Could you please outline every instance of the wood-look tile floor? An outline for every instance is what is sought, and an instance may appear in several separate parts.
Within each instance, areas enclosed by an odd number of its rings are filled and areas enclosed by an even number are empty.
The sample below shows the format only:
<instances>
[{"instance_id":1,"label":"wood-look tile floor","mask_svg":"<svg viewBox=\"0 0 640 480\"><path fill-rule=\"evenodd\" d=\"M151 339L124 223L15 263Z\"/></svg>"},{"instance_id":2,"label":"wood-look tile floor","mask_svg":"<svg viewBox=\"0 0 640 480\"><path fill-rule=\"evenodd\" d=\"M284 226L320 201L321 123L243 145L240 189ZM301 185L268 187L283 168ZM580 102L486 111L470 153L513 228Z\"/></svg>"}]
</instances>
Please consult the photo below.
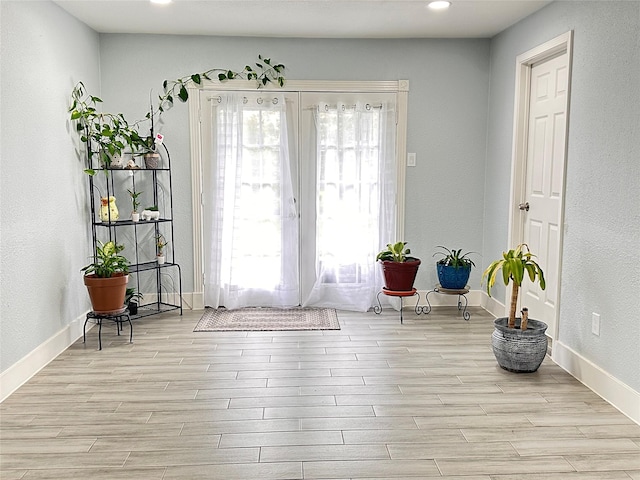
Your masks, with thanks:
<instances>
[{"instance_id":1,"label":"wood-look tile floor","mask_svg":"<svg viewBox=\"0 0 640 480\"><path fill-rule=\"evenodd\" d=\"M407 310L402 326L397 312L384 310L382 315L340 312L340 331L193 333L201 312L185 312L183 316L167 314L134 322L134 344L128 344L128 327L119 338L112 323L103 327L103 351L97 351L97 328L90 330L86 345L78 341L0 405L0 476L3 480L22 479L221 479L378 479L441 478L451 480L640 479L640 427L574 379L547 358L537 373L516 375L498 368L490 348L491 316L479 308L471 308L471 321L465 322L454 308L442 308L423 316Z\"/></svg>"}]
</instances>

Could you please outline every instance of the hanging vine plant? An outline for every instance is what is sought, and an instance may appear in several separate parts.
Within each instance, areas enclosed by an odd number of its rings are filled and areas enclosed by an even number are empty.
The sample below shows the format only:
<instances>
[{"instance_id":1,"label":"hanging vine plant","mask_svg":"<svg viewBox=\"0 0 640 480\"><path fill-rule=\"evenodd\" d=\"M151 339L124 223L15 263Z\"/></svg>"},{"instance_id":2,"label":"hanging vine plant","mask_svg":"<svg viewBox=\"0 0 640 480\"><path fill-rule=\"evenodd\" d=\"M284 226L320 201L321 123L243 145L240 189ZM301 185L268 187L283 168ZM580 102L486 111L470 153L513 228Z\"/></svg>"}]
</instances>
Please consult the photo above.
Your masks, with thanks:
<instances>
[{"instance_id":1,"label":"hanging vine plant","mask_svg":"<svg viewBox=\"0 0 640 480\"><path fill-rule=\"evenodd\" d=\"M161 113L172 107L176 97L183 102L187 101L189 97L188 88L189 84L201 85L204 80L212 81L215 77L220 82L236 79L255 80L257 89L267 86L269 84L274 84L280 87L284 86L286 80L283 73L286 68L284 64L276 63L272 63L270 59L258 54L258 60L255 64L255 69L247 64L242 71L238 72L222 69L214 68L201 73L192 74L172 81L165 80L163 83L164 94L159 96L159 102L158 111ZM146 118L150 118L153 114L149 112Z\"/></svg>"},{"instance_id":2,"label":"hanging vine plant","mask_svg":"<svg viewBox=\"0 0 640 480\"><path fill-rule=\"evenodd\" d=\"M76 123L76 131L80 136L80 140L88 146L89 167L91 167L91 160L96 153L99 157L99 163L102 167L109 168L113 157L122 155L127 147L133 153L146 152L154 149L154 115L159 115L171 108L176 98L184 103L189 99L188 86L193 85L200 85L205 81L212 81L216 79L221 82L237 79L254 80L258 89L271 84L283 87L286 80L283 74L286 68L284 64L272 62L270 58L259 55L254 67L247 65L239 72L227 69L213 68L201 73L192 74L170 81L166 79L163 83L163 94L158 96L159 104L154 114L153 104L144 118L151 121L150 135L140 136L139 125L144 119L129 124L122 113L113 114L98 111L98 105L103 100L87 92L83 83L78 81L71 94L70 119ZM94 176L95 170L88 168L83 171Z\"/></svg>"}]
</instances>

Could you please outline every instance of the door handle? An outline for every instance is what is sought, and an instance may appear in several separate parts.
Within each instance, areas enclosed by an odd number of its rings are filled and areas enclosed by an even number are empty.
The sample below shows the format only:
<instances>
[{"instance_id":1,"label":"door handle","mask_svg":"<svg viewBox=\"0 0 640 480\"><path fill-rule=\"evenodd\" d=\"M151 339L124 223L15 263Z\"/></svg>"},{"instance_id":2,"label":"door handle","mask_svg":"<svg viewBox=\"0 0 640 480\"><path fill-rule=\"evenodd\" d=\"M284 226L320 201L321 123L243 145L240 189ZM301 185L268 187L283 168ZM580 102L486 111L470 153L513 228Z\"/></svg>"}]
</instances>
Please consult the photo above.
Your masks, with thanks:
<instances>
[{"instance_id":1,"label":"door handle","mask_svg":"<svg viewBox=\"0 0 640 480\"><path fill-rule=\"evenodd\" d=\"M520 210L525 211L529 211L530 206L528 201L524 203L520 203L518 207L519 207Z\"/></svg>"}]
</instances>

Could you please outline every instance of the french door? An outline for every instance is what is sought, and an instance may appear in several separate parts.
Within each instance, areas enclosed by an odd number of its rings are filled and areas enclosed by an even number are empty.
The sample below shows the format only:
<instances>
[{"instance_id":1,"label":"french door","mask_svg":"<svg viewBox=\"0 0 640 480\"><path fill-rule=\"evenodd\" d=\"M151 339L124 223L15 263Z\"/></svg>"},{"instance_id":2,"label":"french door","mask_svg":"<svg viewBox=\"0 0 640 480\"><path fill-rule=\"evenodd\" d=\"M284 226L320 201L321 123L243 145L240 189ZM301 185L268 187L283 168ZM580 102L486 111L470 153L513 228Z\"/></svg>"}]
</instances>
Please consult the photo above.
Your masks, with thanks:
<instances>
[{"instance_id":1,"label":"french door","mask_svg":"<svg viewBox=\"0 0 640 480\"><path fill-rule=\"evenodd\" d=\"M301 291L304 304L360 311L366 311L372 305L373 299L383 282L375 257L381 246L392 241L396 231L397 170L396 165L396 95L388 93L326 93L305 92L301 94L301 133L300 137L301 165Z\"/></svg>"},{"instance_id":2,"label":"french door","mask_svg":"<svg viewBox=\"0 0 640 480\"><path fill-rule=\"evenodd\" d=\"M296 203L297 191L297 162L295 145L296 119L293 107L296 99L279 93L256 92L213 92L202 97L204 161L202 167L202 188L204 246L205 304L216 307L223 305L229 308L248 306L291 306L300 304L299 271L299 227ZM288 141L290 135L294 135L293 142Z\"/></svg>"},{"instance_id":3,"label":"french door","mask_svg":"<svg viewBox=\"0 0 640 480\"><path fill-rule=\"evenodd\" d=\"M399 182L397 155L397 93L376 93L249 91L202 91L199 101L199 175L193 183L201 190L201 214L204 305L215 307L317 305L364 311L370 307L382 282L374 258L381 246L398 238L397 186Z\"/></svg>"}]
</instances>

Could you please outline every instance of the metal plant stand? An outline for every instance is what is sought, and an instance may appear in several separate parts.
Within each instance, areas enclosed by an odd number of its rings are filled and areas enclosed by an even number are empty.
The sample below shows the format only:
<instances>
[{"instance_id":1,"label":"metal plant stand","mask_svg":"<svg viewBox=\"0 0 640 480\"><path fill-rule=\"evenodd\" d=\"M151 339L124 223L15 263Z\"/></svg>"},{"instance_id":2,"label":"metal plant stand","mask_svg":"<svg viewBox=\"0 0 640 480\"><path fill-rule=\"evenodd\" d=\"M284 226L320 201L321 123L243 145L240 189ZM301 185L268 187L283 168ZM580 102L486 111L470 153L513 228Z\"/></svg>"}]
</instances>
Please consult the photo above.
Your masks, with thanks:
<instances>
[{"instance_id":1,"label":"metal plant stand","mask_svg":"<svg viewBox=\"0 0 640 480\"><path fill-rule=\"evenodd\" d=\"M415 288L409 291L394 291L383 288L377 295L377 299L378 305L374 305L373 309L375 314L380 314L382 311L382 306L380 300L380 295L384 294L385 295L395 297L399 297L401 302L400 311L400 319L401 325L403 322L403 298L417 296L418 298L416 304L415 311L419 316L421 308L423 307L419 307L420 295Z\"/></svg>"},{"instance_id":2,"label":"metal plant stand","mask_svg":"<svg viewBox=\"0 0 640 480\"><path fill-rule=\"evenodd\" d=\"M429 314L432 309L429 300L429 294L434 293L449 295L458 295L458 301L457 305L459 311L462 311L463 318L467 321L470 319L470 314L467 310L468 302L466 295L469 291L468 287L461 289L449 289L443 288L439 285L432 290L426 293L425 299L427 303L427 305L420 307L416 306L416 313L420 314L421 313ZM464 300L464 305L462 301L462 300Z\"/></svg>"},{"instance_id":3,"label":"metal plant stand","mask_svg":"<svg viewBox=\"0 0 640 480\"><path fill-rule=\"evenodd\" d=\"M174 233L174 219L172 183L171 158L164 143L159 151L162 164L154 168L138 165L130 169L106 168L88 153L88 163L89 167L104 174L88 175L90 196L91 228L94 252L101 242L112 241L125 246L125 256L130 260L129 273L129 286L146 297L145 302L140 304L136 314L129 313L133 320L176 310L182 315L182 292L181 267L176 261L176 247ZM127 217L111 219L111 210L107 210L106 221L100 217L99 210L103 197L110 198L117 193L122 211L127 191L143 193L143 205L156 206L155 216L146 216L136 221ZM156 258L156 239L160 234L168 243L166 248L167 258L164 263L159 263Z\"/></svg>"},{"instance_id":4,"label":"metal plant stand","mask_svg":"<svg viewBox=\"0 0 640 480\"><path fill-rule=\"evenodd\" d=\"M129 343L132 343L133 329L129 311L130 310L126 309L122 312L113 314L100 314L92 311L87 313L83 329L83 343L86 343L86 325L90 319L95 320L97 325L99 326L98 336L99 340L99 350L102 350L101 340L102 320L110 320L115 322L117 326L117 333L119 337L122 330L122 325L124 322L128 322L130 326L130 336Z\"/></svg>"}]
</instances>

